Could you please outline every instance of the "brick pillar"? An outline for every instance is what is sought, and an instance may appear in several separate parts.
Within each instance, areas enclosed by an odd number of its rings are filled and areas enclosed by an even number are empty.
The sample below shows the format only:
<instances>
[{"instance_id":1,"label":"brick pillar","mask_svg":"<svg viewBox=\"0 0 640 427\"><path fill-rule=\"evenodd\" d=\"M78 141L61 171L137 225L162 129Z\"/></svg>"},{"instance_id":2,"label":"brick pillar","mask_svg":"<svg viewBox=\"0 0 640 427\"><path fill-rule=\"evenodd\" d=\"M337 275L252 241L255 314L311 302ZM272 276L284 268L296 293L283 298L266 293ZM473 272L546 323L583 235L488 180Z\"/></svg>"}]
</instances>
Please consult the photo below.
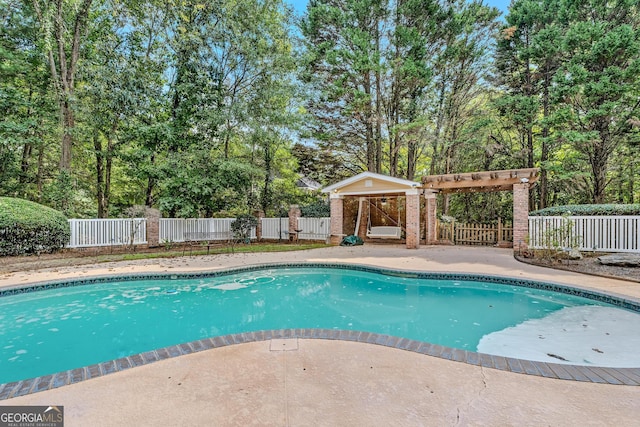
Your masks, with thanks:
<instances>
[{"instance_id":1,"label":"brick pillar","mask_svg":"<svg viewBox=\"0 0 640 427\"><path fill-rule=\"evenodd\" d=\"M159 226L160 212L158 209L148 208L145 210L146 224L146 232L147 246L151 248L158 247L160 242L159 235Z\"/></svg>"},{"instance_id":2,"label":"brick pillar","mask_svg":"<svg viewBox=\"0 0 640 427\"><path fill-rule=\"evenodd\" d=\"M301 212L298 205L291 205L288 213L289 223L289 240L297 239L298 220L301 216Z\"/></svg>"},{"instance_id":3,"label":"brick pillar","mask_svg":"<svg viewBox=\"0 0 640 427\"><path fill-rule=\"evenodd\" d=\"M361 203L362 208L362 212L359 211L360 215L361 215L360 220L359 229L354 231L356 235L364 239L366 235L367 231L368 221L370 213L369 211L370 207L366 197L361 197L359 200L359 204Z\"/></svg>"},{"instance_id":4,"label":"brick pillar","mask_svg":"<svg viewBox=\"0 0 640 427\"><path fill-rule=\"evenodd\" d=\"M420 197L419 190L413 189L406 191L406 218L405 222L406 228L406 247L409 249L416 249L419 247L420 237Z\"/></svg>"},{"instance_id":5,"label":"brick pillar","mask_svg":"<svg viewBox=\"0 0 640 427\"><path fill-rule=\"evenodd\" d=\"M263 219L265 215L262 210L255 210L254 215L257 219L258 220L256 228L256 237L257 241L261 241L262 239L262 217Z\"/></svg>"},{"instance_id":6,"label":"brick pillar","mask_svg":"<svg viewBox=\"0 0 640 427\"><path fill-rule=\"evenodd\" d=\"M344 237L343 228L344 202L343 196L331 192L330 199L331 222L330 239L330 243L333 245L339 245Z\"/></svg>"},{"instance_id":7,"label":"brick pillar","mask_svg":"<svg viewBox=\"0 0 640 427\"><path fill-rule=\"evenodd\" d=\"M430 190L425 190L426 207L425 211L426 233L426 245L436 244L438 239L437 224L437 204L436 191Z\"/></svg>"},{"instance_id":8,"label":"brick pillar","mask_svg":"<svg viewBox=\"0 0 640 427\"><path fill-rule=\"evenodd\" d=\"M514 252L518 253L528 249L528 225L529 203L529 183L513 184L513 244Z\"/></svg>"}]
</instances>

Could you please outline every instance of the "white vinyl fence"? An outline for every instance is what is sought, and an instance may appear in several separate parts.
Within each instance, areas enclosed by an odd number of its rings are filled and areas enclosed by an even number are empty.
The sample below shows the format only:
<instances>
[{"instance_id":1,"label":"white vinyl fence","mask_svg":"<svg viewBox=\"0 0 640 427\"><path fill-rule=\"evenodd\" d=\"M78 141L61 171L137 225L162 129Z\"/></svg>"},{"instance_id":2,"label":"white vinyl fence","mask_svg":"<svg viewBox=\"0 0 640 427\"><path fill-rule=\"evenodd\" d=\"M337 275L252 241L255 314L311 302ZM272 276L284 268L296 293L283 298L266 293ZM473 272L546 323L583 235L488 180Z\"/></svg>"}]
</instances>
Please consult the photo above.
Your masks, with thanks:
<instances>
[{"instance_id":1,"label":"white vinyl fence","mask_svg":"<svg viewBox=\"0 0 640 427\"><path fill-rule=\"evenodd\" d=\"M73 248L146 244L146 228L147 224L145 218L123 219L70 219L71 237L67 247ZM231 237L231 223L236 219L232 218L202 218L184 219L163 218L159 219L159 243L179 243L188 240L216 240L225 241ZM298 240L326 240L330 234L330 218L298 218ZM289 240L289 218L262 218L262 238L268 239ZM256 239L256 228L251 230L251 239Z\"/></svg>"},{"instance_id":2,"label":"white vinyl fence","mask_svg":"<svg viewBox=\"0 0 640 427\"><path fill-rule=\"evenodd\" d=\"M298 219L298 239L303 240L326 240L330 235L330 217L314 218L306 218L302 217Z\"/></svg>"},{"instance_id":3,"label":"white vinyl fence","mask_svg":"<svg viewBox=\"0 0 640 427\"><path fill-rule=\"evenodd\" d=\"M124 219L69 219L70 233L70 241L67 247L74 248L106 246L129 245L146 244L146 218L126 218Z\"/></svg>"},{"instance_id":4,"label":"white vinyl fence","mask_svg":"<svg viewBox=\"0 0 640 427\"><path fill-rule=\"evenodd\" d=\"M288 240L289 236L289 217L283 218L261 218L262 238L269 239Z\"/></svg>"},{"instance_id":5,"label":"white vinyl fence","mask_svg":"<svg viewBox=\"0 0 640 427\"><path fill-rule=\"evenodd\" d=\"M640 216L571 216L567 217L555 216L535 217L531 216L529 220L529 247L533 249L541 249L556 246L563 248L570 247L575 244L580 251L623 252L640 252Z\"/></svg>"},{"instance_id":6,"label":"white vinyl fence","mask_svg":"<svg viewBox=\"0 0 640 427\"><path fill-rule=\"evenodd\" d=\"M184 242L188 235L190 240L228 240L231 235L231 224L236 218L203 218L181 219L169 219L161 218L159 226L159 239L160 243L167 242ZM255 228L252 232L251 238L255 238Z\"/></svg>"},{"instance_id":7,"label":"white vinyl fence","mask_svg":"<svg viewBox=\"0 0 640 427\"><path fill-rule=\"evenodd\" d=\"M330 234L330 217L316 218L306 218L302 217L298 218L297 233L298 240L326 240ZM262 239L268 239L289 240L289 218L262 218Z\"/></svg>"}]
</instances>

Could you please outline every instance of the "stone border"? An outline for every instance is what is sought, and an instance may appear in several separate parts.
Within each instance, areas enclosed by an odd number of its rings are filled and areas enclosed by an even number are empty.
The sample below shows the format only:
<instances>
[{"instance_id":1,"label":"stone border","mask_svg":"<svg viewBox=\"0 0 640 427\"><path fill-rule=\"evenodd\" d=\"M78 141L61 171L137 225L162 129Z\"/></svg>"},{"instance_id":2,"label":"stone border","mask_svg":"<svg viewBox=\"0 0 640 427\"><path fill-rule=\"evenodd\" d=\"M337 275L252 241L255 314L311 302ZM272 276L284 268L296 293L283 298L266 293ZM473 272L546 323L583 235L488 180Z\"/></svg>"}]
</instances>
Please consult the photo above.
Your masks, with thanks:
<instances>
[{"instance_id":1,"label":"stone border","mask_svg":"<svg viewBox=\"0 0 640 427\"><path fill-rule=\"evenodd\" d=\"M309 339L340 340L379 345L494 369L549 378L616 385L640 386L640 368L616 368L570 365L531 361L468 351L389 335L357 331L325 329L280 329L218 336L167 347L84 367L48 375L0 385L0 401L16 397L52 389L163 360L206 350L237 344L292 338ZM640 301L612 296L562 285L507 277L453 273L408 272L359 265L320 263L280 263L257 265L213 272L172 274L153 274L118 276L105 276L69 281L48 282L22 287L14 287L0 291L0 297L42 290L126 280L149 279L183 279L219 276L271 268L306 268L313 267L334 268L365 271L404 277L430 279L479 281L549 290L601 301L640 313Z\"/></svg>"},{"instance_id":2,"label":"stone border","mask_svg":"<svg viewBox=\"0 0 640 427\"><path fill-rule=\"evenodd\" d=\"M356 331L325 329L283 329L234 334L199 340L150 351L122 358L54 374L0 385L0 401L42 391L49 390L171 358L216 348L245 343L268 341L272 339L312 339L349 341L383 346L493 369L554 379L617 385L640 386L640 368L608 368L567 365L523 360L468 351L397 337L381 334Z\"/></svg>"}]
</instances>

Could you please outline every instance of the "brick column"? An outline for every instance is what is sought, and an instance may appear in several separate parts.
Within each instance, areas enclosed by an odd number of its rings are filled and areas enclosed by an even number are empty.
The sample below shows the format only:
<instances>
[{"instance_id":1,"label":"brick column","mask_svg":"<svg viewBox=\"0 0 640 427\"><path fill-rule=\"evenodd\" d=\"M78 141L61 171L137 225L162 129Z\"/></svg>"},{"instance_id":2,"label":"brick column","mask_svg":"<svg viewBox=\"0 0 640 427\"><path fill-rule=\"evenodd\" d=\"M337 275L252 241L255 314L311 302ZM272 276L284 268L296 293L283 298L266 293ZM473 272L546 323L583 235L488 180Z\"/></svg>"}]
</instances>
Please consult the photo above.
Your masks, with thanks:
<instances>
[{"instance_id":1,"label":"brick column","mask_svg":"<svg viewBox=\"0 0 640 427\"><path fill-rule=\"evenodd\" d=\"M159 235L159 226L160 212L158 209L148 208L145 209L146 225L146 233L147 245L149 248L158 247L160 242Z\"/></svg>"},{"instance_id":2,"label":"brick column","mask_svg":"<svg viewBox=\"0 0 640 427\"><path fill-rule=\"evenodd\" d=\"M425 211L426 235L426 244L429 245L437 243L438 238L437 225L437 204L436 191L432 190L425 190L426 207Z\"/></svg>"},{"instance_id":3,"label":"brick column","mask_svg":"<svg viewBox=\"0 0 640 427\"><path fill-rule=\"evenodd\" d=\"M528 249L528 245L527 241L528 237L528 225L529 203L529 183L513 184L513 244L514 252L520 252Z\"/></svg>"},{"instance_id":4,"label":"brick column","mask_svg":"<svg viewBox=\"0 0 640 427\"><path fill-rule=\"evenodd\" d=\"M339 245L344 237L343 228L344 202L343 196L335 193L331 193L330 198L330 214L331 218L330 243L333 245Z\"/></svg>"},{"instance_id":5,"label":"brick column","mask_svg":"<svg viewBox=\"0 0 640 427\"><path fill-rule=\"evenodd\" d=\"M261 210L256 210L255 212L254 210L254 215L257 219L258 220L256 228L256 237L257 241L261 241L262 239L262 219L265 215L263 211Z\"/></svg>"},{"instance_id":6,"label":"brick column","mask_svg":"<svg viewBox=\"0 0 640 427\"><path fill-rule=\"evenodd\" d=\"M297 239L298 238L296 230L298 229L298 220L301 216L301 212L298 205L291 205L288 213L289 223L289 240Z\"/></svg>"},{"instance_id":7,"label":"brick column","mask_svg":"<svg viewBox=\"0 0 640 427\"><path fill-rule=\"evenodd\" d=\"M420 197L419 190L413 189L406 191L406 222L405 220L406 228L406 247L409 249L416 249L419 247L420 237Z\"/></svg>"},{"instance_id":8,"label":"brick column","mask_svg":"<svg viewBox=\"0 0 640 427\"><path fill-rule=\"evenodd\" d=\"M365 197L361 197L359 200L359 204L361 203L362 208L362 212L358 211L360 215L360 220L359 229L354 231L356 235L364 239L366 235L367 231L368 223L370 212L369 213L370 206Z\"/></svg>"}]
</instances>

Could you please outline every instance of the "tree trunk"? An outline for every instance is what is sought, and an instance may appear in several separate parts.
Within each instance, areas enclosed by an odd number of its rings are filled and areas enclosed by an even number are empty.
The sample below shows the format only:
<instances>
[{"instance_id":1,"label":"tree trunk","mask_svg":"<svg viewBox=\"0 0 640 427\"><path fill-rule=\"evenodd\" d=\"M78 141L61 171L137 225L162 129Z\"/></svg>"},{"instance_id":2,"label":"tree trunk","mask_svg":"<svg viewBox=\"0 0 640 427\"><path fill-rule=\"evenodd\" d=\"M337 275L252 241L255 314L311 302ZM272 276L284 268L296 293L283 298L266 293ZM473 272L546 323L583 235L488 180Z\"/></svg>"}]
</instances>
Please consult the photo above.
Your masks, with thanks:
<instances>
[{"instance_id":1,"label":"tree trunk","mask_svg":"<svg viewBox=\"0 0 640 427\"><path fill-rule=\"evenodd\" d=\"M38 150L38 161L36 181L37 191L38 192L37 199L38 203L42 201L43 191L43 185L44 163L44 144L40 144Z\"/></svg>"},{"instance_id":2,"label":"tree trunk","mask_svg":"<svg viewBox=\"0 0 640 427\"><path fill-rule=\"evenodd\" d=\"M372 97L371 90L371 78L370 74L367 70L363 75L364 79L363 85L364 87L364 91L367 96L366 105L364 113L365 121L365 140L367 160L367 170L370 171L375 172L376 163L375 162L375 152L374 135L372 119L373 119Z\"/></svg>"},{"instance_id":3,"label":"tree trunk","mask_svg":"<svg viewBox=\"0 0 640 427\"><path fill-rule=\"evenodd\" d=\"M106 218L104 212L105 208L104 193L104 155L102 145L99 134L96 132L93 137L94 141L94 150L96 158L96 183L97 213L97 218Z\"/></svg>"},{"instance_id":4,"label":"tree trunk","mask_svg":"<svg viewBox=\"0 0 640 427\"><path fill-rule=\"evenodd\" d=\"M145 206L149 207L153 207L154 201L153 195L153 191L155 186L155 179L152 174L148 178L147 185L145 201ZM150 160L150 164L153 166L155 163L155 154L152 154Z\"/></svg>"},{"instance_id":5,"label":"tree trunk","mask_svg":"<svg viewBox=\"0 0 640 427\"><path fill-rule=\"evenodd\" d=\"M56 45L52 44L47 53L52 80L55 86L62 124L61 154L59 163L60 171L71 172L71 166L73 145L74 115L72 102L75 84L75 77L80 50L81 39L86 31L88 15L92 0L85 0L75 9L76 14L73 20L73 32L68 34L71 27L67 26L63 15L64 9L63 0L55 0L55 9L51 15L49 10L43 11L39 0L32 0L34 8L43 32L47 33L52 30ZM54 54L53 47L57 48L57 54Z\"/></svg>"},{"instance_id":6,"label":"tree trunk","mask_svg":"<svg viewBox=\"0 0 640 427\"><path fill-rule=\"evenodd\" d=\"M21 172L19 176L19 183L24 186L27 182L27 177L29 169L29 161L31 157L33 145L29 143L25 143L23 147L22 153L21 168Z\"/></svg>"},{"instance_id":7,"label":"tree trunk","mask_svg":"<svg viewBox=\"0 0 640 427\"><path fill-rule=\"evenodd\" d=\"M380 65L379 62L376 66L375 76L376 94L376 115L375 152L375 173L382 173L382 131L381 127L382 123L382 88L380 70ZM378 21L376 22L375 41L376 57L379 57L380 45L380 34Z\"/></svg>"},{"instance_id":8,"label":"tree trunk","mask_svg":"<svg viewBox=\"0 0 640 427\"><path fill-rule=\"evenodd\" d=\"M608 156L603 146L607 143L603 141L598 141L595 145L590 161L592 170L593 186L592 185L593 197L593 204L601 204L605 202L605 191L607 183L606 175L607 171Z\"/></svg>"}]
</instances>

